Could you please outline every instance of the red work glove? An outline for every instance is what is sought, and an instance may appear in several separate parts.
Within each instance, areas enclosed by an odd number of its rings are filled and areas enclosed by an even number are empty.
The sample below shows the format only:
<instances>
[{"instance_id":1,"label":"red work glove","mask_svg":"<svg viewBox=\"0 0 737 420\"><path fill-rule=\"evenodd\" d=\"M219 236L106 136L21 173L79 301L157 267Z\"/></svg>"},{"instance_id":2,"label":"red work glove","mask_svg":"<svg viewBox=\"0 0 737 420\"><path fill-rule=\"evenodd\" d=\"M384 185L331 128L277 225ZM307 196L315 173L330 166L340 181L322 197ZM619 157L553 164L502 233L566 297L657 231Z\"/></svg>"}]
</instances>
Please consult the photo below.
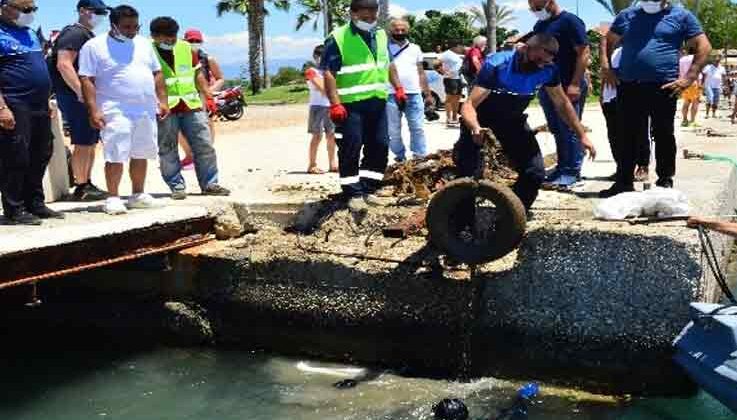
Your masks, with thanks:
<instances>
[{"instance_id":1,"label":"red work glove","mask_svg":"<svg viewBox=\"0 0 737 420\"><path fill-rule=\"evenodd\" d=\"M341 103L337 103L330 106L330 116L331 120L335 123L341 123L345 121L348 117L348 113L345 107Z\"/></svg>"},{"instance_id":2,"label":"red work glove","mask_svg":"<svg viewBox=\"0 0 737 420\"><path fill-rule=\"evenodd\" d=\"M310 68L305 71L305 76L306 80L310 81L314 79L318 76L318 72L313 68Z\"/></svg>"},{"instance_id":3,"label":"red work glove","mask_svg":"<svg viewBox=\"0 0 737 420\"><path fill-rule=\"evenodd\" d=\"M404 88L402 86L395 88L395 98L398 105L402 106L406 103L408 98Z\"/></svg>"}]
</instances>

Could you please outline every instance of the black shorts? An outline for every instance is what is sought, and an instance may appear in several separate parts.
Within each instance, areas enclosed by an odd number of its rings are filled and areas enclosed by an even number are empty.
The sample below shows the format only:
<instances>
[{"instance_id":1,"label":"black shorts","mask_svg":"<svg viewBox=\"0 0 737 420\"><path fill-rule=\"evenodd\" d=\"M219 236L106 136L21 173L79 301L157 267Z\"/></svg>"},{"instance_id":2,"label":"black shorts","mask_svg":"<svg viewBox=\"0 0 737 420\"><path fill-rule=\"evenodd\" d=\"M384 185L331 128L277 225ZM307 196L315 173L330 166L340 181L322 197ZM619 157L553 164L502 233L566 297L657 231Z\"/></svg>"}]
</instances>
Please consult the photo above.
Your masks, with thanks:
<instances>
[{"instance_id":1,"label":"black shorts","mask_svg":"<svg viewBox=\"0 0 737 420\"><path fill-rule=\"evenodd\" d=\"M444 79L444 86L446 95L450 95L459 96L462 94L462 83L461 79Z\"/></svg>"}]
</instances>

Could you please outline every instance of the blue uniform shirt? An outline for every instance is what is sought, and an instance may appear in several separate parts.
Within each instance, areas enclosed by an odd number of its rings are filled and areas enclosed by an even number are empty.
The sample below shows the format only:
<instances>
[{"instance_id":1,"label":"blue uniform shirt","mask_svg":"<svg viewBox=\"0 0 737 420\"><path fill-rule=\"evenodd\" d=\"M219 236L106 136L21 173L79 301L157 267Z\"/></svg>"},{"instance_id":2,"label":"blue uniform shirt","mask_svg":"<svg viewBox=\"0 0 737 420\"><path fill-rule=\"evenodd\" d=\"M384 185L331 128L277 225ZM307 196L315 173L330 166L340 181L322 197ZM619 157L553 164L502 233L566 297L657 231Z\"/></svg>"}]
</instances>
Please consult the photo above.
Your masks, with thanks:
<instances>
[{"instance_id":1,"label":"blue uniform shirt","mask_svg":"<svg viewBox=\"0 0 737 420\"><path fill-rule=\"evenodd\" d=\"M671 6L656 14L648 14L638 7L631 7L619 13L610 29L616 34L622 36L622 58L620 68L621 79L625 81L632 81L660 83L672 81L679 77L679 49L683 42L704 33L696 17L689 11L679 6Z\"/></svg>"},{"instance_id":2,"label":"blue uniform shirt","mask_svg":"<svg viewBox=\"0 0 737 420\"><path fill-rule=\"evenodd\" d=\"M21 104L35 108L47 109L51 84L47 66L40 41L35 32L28 28L11 25L0 22L0 91L8 105Z\"/></svg>"},{"instance_id":3,"label":"blue uniform shirt","mask_svg":"<svg viewBox=\"0 0 737 420\"><path fill-rule=\"evenodd\" d=\"M543 86L551 87L561 85L560 74L557 66L552 64L531 72L521 72L518 62L521 58L521 53L514 51L504 51L488 56L485 60L476 82L477 86L492 91L486 100L481 104L479 116L481 120L514 119L521 118L529 104Z\"/></svg>"},{"instance_id":4,"label":"blue uniform shirt","mask_svg":"<svg viewBox=\"0 0 737 420\"><path fill-rule=\"evenodd\" d=\"M575 14L564 11L560 14L545 21L538 21L534 26L533 33L544 33L549 34L555 37L559 43L559 50L555 61L559 68L562 86L567 86L571 84L575 72L578 55L576 48L588 45L588 39L584 22Z\"/></svg>"}]
</instances>

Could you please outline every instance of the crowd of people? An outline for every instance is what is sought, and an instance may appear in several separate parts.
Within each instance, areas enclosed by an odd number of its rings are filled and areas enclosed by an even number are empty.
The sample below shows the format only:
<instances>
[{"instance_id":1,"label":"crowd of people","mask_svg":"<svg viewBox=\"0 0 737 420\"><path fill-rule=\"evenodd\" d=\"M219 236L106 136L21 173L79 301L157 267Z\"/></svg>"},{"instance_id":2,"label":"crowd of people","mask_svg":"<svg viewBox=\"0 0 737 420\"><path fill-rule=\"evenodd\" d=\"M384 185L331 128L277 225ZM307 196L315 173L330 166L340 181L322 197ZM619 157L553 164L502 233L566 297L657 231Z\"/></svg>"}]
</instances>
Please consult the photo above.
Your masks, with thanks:
<instances>
[{"instance_id":1,"label":"crowd of people","mask_svg":"<svg viewBox=\"0 0 737 420\"><path fill-rule=\"evenodd\" d=\"M162 177L171 190L171 199L184 199L188 195L181 168L192 160L202 195L228 196L231 192L219 185L216 153L213 147L214 131L206 110L212 106L212 93L222 86L223 78L216 61L201 49L203 38L199 30L190 30L180 40L178 23L170 17L156 17L150 24L151 40L140 36L139 12L124 4L111 9L101 0L80 0L77 4L78 20L56 34L51 50L46 53L38 34L30 28L38 8L33 0L0 0L0 148L0 192L7 223L37 225L44 219L65 217L44 204L42 180L52 152L51 112L50 99L55 100L68 126L73 148L71 163L74 181L73 199L84 201L105 199L104 211L109 214L121 214L132 208L150 208L158 206L157 200L144 191L148 160L158 159ZM91 175L97 145L101 140L104 149L106 192L92 183ZM119 189L126 163L129 167L132 191L126 202L121 199ZM93 31L106 20L111 24L109 32L97 35ZM178 145L180 141L187 146L184 160L180 160Z\"/></svg>"}]
</instances>

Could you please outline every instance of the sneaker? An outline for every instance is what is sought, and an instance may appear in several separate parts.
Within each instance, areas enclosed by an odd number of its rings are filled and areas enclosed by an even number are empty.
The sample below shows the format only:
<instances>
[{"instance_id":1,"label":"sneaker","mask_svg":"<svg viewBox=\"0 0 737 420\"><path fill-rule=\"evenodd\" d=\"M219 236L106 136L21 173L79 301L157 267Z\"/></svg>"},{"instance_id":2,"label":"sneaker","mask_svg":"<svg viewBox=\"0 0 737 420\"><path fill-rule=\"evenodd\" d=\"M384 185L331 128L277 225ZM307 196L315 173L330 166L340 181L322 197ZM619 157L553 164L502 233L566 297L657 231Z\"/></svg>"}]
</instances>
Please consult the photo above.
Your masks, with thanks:
<instances>
[{"instance_id":1,"label":"sneaker","mask_svg":"<svg viewBox=\"0 0 737 420\"><path fill-rule=\"evenodd\" d=\"M187 194L186 190L182 189L180 190L173 190L170 197L173 200L183 200L187 198Z\"/></svg>"},{"instance_id":2,"label":"sneaker","mask_svg":"<svg viewBox=\"0 0 737 420\"><path fill-rule=\"evenodd\" d=\"M72 195L75 201L97 201L105 199L108 197L108 193L99 189L90 182L85 184L77 185Z\"/></svg>"},{"instance_id":3,"label":"sneaker","mask_svg":"<svg viewBox=\"0 0 737 420\"><path fill-rule=\"evenodd\" d=\"M545 178L546 182L551 182L555 180L561 176L562 174L560 170L556 167L548 174L547 174Z\"/></svg>"},{"instance_id":4,"label":"sneaker","mask_svg":"<svg viewBox=\"0 0 737 420\"><path fill-rule=\"evenodd\" d=\"M609 189L603 190L599 192L599 198L607 198L615 196L622 193L635 191L634 186L632 185L625 185L614 183Z\"/></svg>"},{"instance_id":5,"label":"sneaker","mask_svg":"<svg viewBox=\"0 0 737 420\"><path fill-rule=\"evenodd\" d=\"M21 210L16 213L10 216L6 216L7 223L11 225L17 225L38 226L42 224L42 220L38 217L24 210Z\"/></svg>"},{"instance_id":6,"label":"sneaker","mask_svg":"<svg viewBox=\"0 0 737 420\"><path fill-rule=\"evenodd\" d=\"M231 193L231 191L217 184L211 184L205 188L202 192L203 195L214 196L229 196Z\"/></svg>"},{"instance_id":7,"label":"sneaker","mask_svg":"<svg viewBox=\"0 0 737 420\"><path fill-rule=\"evenodd\" d=\"M544 183L542 188L549 190L569 190L582 184L578 176L568 175L562 175L552 181Z\"/></svg>"},{"instance_id":8,"label":"sneaker","mask_svg":"<svg viewBox=\"0 0 737 420\"><path fill-rule=\"evenodd\" d=\"M158 203L150 194L146 193L138 193L130 196L127 204L129 208L134 209L148 209L158 207Z\"/></svg>"},{"instance_id":9,"label":"sneaker","mask_svg":"<svg viewBox=\"0 0 737 420\"><path fill-rule=\"evenodd\" d=\"M181 160L180 163L182 170L193 170L194 168L194 163L193 158L189 157L186 158Z\"/></svg>"},{"instance_id":10,"label":"sneaker","mask_svg":"<svg viewBox=\"0 0 737 420\"><path fill-rule=\"evenodd\" d=\"M656 186L663 188L673 188L674 184L673 179L671 178L661 178L656 181Z\"/></svg>"},{"instance_id":11,"label":"sneaker","mask_svg":"<svg viewBox=\"0 0 737 420\"><path fill-rule=\"evenodd\" d=\"M683 120L681 124L681 127L688 127L689 125L689 121L687 120Z\"/></svg>"},{"instance_id":12,"label":"sneaker","mask_svg":"<svg viewBox=\"0 0 737 420\"><path fill-rule=\"evenodd\" d=\"M51 209L45 205L41 205L29 209L28 212L32 214L41 219L63 219L66 217L63 213L55 211Z\"/></svg>"},{"instance_id":13,"label":"sneaker","mask_svg":"<svg viewBox=\"0 0 737 420\"><path fill-rule=\"evenodd\" d=\"M105 213L109 215L116 215L123 214L127 213L127 209L124 203L120 197L115 196L113 197L108 197L105 202L104 209Z\"/></svg>"}]
</instances>

